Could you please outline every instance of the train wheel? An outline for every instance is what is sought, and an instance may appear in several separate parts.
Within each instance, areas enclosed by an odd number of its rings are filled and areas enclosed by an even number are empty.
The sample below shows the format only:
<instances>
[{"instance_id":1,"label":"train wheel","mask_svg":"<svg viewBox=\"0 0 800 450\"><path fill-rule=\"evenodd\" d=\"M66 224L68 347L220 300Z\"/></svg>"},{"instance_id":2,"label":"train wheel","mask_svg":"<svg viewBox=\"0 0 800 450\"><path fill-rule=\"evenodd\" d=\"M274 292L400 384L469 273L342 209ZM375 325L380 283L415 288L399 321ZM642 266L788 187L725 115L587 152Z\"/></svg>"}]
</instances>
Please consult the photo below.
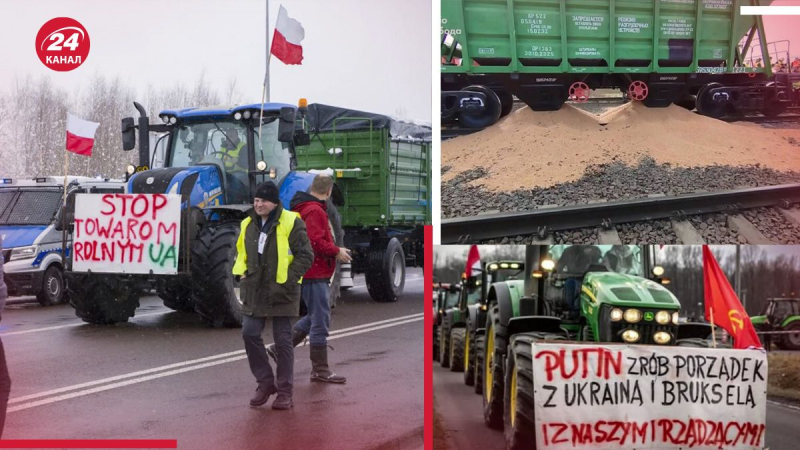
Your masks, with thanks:
<instances>
[{"instance_id":1,"label":"train wheel","mask_svg":"<svg viewBox=\"0 0 800 450\"><path fill-rule=\"evenodd\" d=\"M628 88L628 96L631 100L642 101L647 98L648 93L649 89L646 83L642 81L636 80L631 83Z\"/></svg>"},{"instance_id":2,"label":"train wheel","mask_svg":"<svg viewBox=\"0 0 800 450\"><path fill-rule=\"evenodd\" d=\"M502 108L500 99L496 93L485 86L474 85L463 89L465 91L483 93L486 97L486 101L483 108L462 112L459 116L459 120L464 127L471 128L485 128L495 123L500 117Z\"/></svg>"},{"instance_id":3,"label":"train wheel","mask_svg":"<svg viewBox=\"0 0 800 450\"><path fill-rule=\"evenodd\" d=\"M709 90L724 86L721 83L713 82L702 87L698 92L696 100L696 106L698 113L715 118L722 118L726 113L726 108L725 104L715 101Z\"/></svg>"},{"instance_id":4,"label":"train wheel","mask_svg":"<svg viewBox=\"0 0 800 450\"><path fill-rule=\"evenodd\" d=\"M501 106L501 111L500 118L504 117L512 111L513 107L513 96L508 90L502 89L493 90L500 100Z\"/></svg>"},{"instance_id":5,"label":"train wheel","mask_svg":"<svg viewBox=\"0 0 800 450\"><path fill-rule=\"evenodd\" d=\"M574 82L569 89L569 99L575 102L579 103L583 103L589 100L590 94L590 89L586 83L582 82Z\"/></svg>"},{"instance_id":6,"label":"train wheel","mask_svg":"<svg viewBox=\"0 0 800 450\"><path fill-rule=\"evenodd\" d=\"M786 91L779 91L774 95L769 95L764 102L765 105L760 112L765 116L770 117L774 117L784 113L788 106L788 103L783 103L787 100ZM771 82L766 85L769 86L774 86L776 82ZM779 88L783 86L781 83L778 83Z\"/></svg>"}]
</instances>

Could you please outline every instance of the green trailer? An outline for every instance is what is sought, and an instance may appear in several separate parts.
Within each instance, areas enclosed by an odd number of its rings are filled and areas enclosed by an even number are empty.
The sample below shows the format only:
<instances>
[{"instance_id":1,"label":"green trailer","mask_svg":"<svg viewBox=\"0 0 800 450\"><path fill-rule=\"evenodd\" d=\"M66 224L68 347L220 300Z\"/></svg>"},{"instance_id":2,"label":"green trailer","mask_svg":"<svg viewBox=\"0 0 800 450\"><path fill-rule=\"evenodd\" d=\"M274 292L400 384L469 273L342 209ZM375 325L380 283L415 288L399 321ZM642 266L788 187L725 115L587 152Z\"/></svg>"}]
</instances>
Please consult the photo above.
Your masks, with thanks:
<instances>
[{"instance_id":1,"label":"green trailer","mask_svg":"<svg viewBox=\"0 0 800 450\"><path fill-rule=\"evenodd\" d=\"M773 74L761 16L742 16L740 6L771 4L769 0L442 0L441 49L442 121L446 123L457 121L467 127L487 126L511 110L512 94L535 110L557 110L568 99L579 102L586 101L593 89L606 88L620 89L633 99L652 107L664 107L674 102L691 106L695 96L698 112L718 118L726 114L756 111L769 115L781 113L791 102L791 84L787 74ZM754 61L749 56L754 48L762 59Z\"/></svg>"},{"instance_id":2,"label":"green trailer","mask_svg":"<svg viewBox=\"0 0 800 450\"><path fill-rule=\"evenodd\" d=\"M334 203L339 204L345 246L353 251L353 265L343 265L341 285L344 290L353 285L352 276L356 273L364 273L370 295L377 301L396 301L403 291L406 266L421 266L423 261L423 225L431 225L431 127L401 121L381 115L317 104L308 106L306 127L309 131L310 141L296 150L298 170L331 174L335 179Z\"/></svg>"}]
</instances>

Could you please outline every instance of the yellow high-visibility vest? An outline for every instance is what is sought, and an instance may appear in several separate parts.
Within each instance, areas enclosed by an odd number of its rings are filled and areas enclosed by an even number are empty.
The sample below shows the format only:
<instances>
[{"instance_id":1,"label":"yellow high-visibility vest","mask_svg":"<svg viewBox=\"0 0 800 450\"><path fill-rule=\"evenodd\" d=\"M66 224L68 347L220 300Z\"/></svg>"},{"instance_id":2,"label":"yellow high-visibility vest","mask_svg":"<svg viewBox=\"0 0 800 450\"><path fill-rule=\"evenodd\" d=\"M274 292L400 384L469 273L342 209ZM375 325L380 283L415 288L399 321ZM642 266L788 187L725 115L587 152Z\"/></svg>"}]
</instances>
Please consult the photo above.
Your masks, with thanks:
<instances>
[{"instance_id":1,"label":"yellow high-visibility vest","mask_svg":"<svg viewBox=\"0 0 800 450\"><path fill-rule=\"evenodd\" d=\"M283 209L278 224L275 229L278 258L278 265L276 273L276 283L283 284L288 280L288 267L292 263L294 258L289 245L289 238L294 226L295 220L300 214ZM234 275L244 275L247 269L247 252L245 244L245 240L246 230L252 221L251 217L247 216L241 223L241 229L239 237L237 241L237 250L238 254L232 271ZM298 282L298 284L302 282L302 276Z\"/></svg>"}]
</instances>

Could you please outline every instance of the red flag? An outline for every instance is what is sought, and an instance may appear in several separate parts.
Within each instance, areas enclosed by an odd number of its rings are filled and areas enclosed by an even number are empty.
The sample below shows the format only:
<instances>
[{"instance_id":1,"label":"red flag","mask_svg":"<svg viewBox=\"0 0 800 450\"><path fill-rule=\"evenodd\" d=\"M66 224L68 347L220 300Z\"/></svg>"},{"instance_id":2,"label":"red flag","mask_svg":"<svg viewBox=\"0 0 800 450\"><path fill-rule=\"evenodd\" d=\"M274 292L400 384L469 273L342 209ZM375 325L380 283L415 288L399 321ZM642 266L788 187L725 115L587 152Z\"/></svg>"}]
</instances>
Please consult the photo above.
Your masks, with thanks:
<instances>
[{"instance_id":1,"label":"red flag","mask_svg":"<svg viewBox=\"0 0 800 450\"><path fill-rule=\"evenodd\" d=\"M711 320L713 307L713 323L725 329L734 339L734 348L745 349L752 347L762 348L762 346L750 319L729 282L707 245L703 245L703 254L705 305L706 320Z\"/></svg>"},{"instance_id":2,"label":"red flag","mask_svg":"<svg viewBox=\"0 0 800 450\"><path fill-rule=\"evenodd\" d=\"M290 18L287 13L286 9L281 5L279 11L270 52L280 60L286 64L301 64L303 58L301 42L304 37L304 29L298 21Z\"/></svg>"},{"instance_id":3,"label":"red flag","mask_svg":"<svg viewBox=\"0 0 800 450\"><path fill-rule=\"evenodd\" d=\"M95 132L100 124L81 119L68 113L66 127L66 150L80 155L91 156Z\"/></svg>"},{"instance_id":4,"label":"red flag","mask_svg":"<svg viewBox=\"0 0 800 450\"><path fill-rule=\"evenodd\" d=\"M468 276L473 276L480 275L481 271L481 266L480 257L477 245L472 245L469 252L466 266L465 271Z\"/></svg>"}]
</instances>

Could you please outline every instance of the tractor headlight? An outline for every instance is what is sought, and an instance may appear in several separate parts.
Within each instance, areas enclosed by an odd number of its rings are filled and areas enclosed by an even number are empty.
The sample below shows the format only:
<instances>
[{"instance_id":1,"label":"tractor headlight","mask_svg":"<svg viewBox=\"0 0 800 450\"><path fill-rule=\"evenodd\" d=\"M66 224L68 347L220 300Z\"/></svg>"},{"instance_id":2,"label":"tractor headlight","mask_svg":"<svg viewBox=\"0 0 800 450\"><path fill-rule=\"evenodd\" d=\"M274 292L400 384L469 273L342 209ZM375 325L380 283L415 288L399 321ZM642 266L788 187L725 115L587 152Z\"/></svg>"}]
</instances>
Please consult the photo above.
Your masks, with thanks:
<instances>
[{"instance_id":1,"label":"tractor headlight","mask_svg":"<svg viewBox=\"0 0 800 450\"><path fill-rule=\"evenodd\" d=\"M488 310L487 309L487 305L486 304L482 304L481 306L481 310L484 311Z\"/></svg>"},{"instance_id":2,"label":"tractor headlight","mask_svg":"<svg viewBox=\"0 0 800 450\"><path fill-rule=\"evenodd\" d=\"M620 308L615 308L611 310L610 315L610 320L613 322L617 322L623 319L623 312Z\"/></svg>"},{"instance_id":3,"label":"tractor headlight","mask_svg":"<svg viewBox=\"0 0 800 450\"><path fill-rule=\"evenodd\" d=\"M622 339L626 342L631 343L636 342L640 339L640 335L638 331L629 329L625 330L622 334Z\"/></svg>"},{"instance_id":4,"label":"tractor headlight","mask_svg":"<svg viewBox=\"0 0 800 450\"><path fill-rule=\"evenodd\" d=\"M492 271L496 270L498 269L498 265L496 264L492 264L489 266L489 270Z\"/></svg>"},{"instance_id":5,"label":"tractor headlight","mask_svg":"<svg viewBox=\"0 0 800 450\"><path fill-rule=\"evenodd\" d=\"M532 277L535 278L543 278L544 274L542 271L538 270L534 270L532 273Z\"/></svg>"},{"instance_id":6,"label":"tractor headlight","mask_svg":"<svg viewBox=\"0 0 800 450\"><path fill-rule=\"evenodd\" d=\"M541 262L541 265L542 269L549 271L553 270L555 266L555 262L550 259L546 259Z\"/></svg>"},{"instance_id":7,"label":"tractor headlight","mask_svg":"<svg viewBox=\"0 0 800 450\"><path fill-rule=\"evenodd\" d=\"M653 274L657 277L659 277L663 275L664 273L664 268L661 266L657 266L659 265L653 267Z\"/></svg>"},{"instance_id":8,"label":"tractor headlight","mask_svg":"<svg viewBox=\"0 0 800 450\"><path fill-rule=\"evenodd\" d=\"M276 179L277 177L277 171L275 167L271 167L269 171L269 177L272 179Z\"/></svg>"},{"instance_id":9,"label":"tractor headlight","mask_svg":"<svg viewBox=\"0 0 800 450\"><path fill-rule=\"evenodd\" d=\"M502 269L507 269L509 268L509 264L507 263L501 263L500 266Z\"/></svg>"},{"instance_id":10,"label":"tractor headlight","mask_svg":"<svg viewBox=\"0 0 800 450\"><path fill-rule=\"evenodd\" d=\"M674 325L678 325L679 323L679 311L678 313L677 311L672 313L672 321Z\"/></svg>"},{"instance_id":11,"label":"tractor headlight","mask_svg":"<svg viewBox=\"0 0 800 450\"><path fill-rule=\"evenodd\" d=\"M237 121L242 119L242 113L240 112L236 112L234 115L234 119L237 120Z\"/></svg>"},{"instance_id":12,"label":"tractor headlight","mask_svg":"<svg viewBox=\"0 0 800 450\"><path fill-rule=\"evenodd\" d=\"M510 268L513 269L519 269L520 267L521 266L517 263L512 263L511 265L510 263Z\"/></svg>"},{"instance_id":13,"label":"tractor headlight","mask_svg":"<svg viewBox=\"0 0 800 450\"><path fill-rule=\"evenodd\" d=\"M654 341L658 344L666 344L670 342L672 338L672 337L669 332L660 331L656 332L653 336Z\"/></svg>"},{"instance_id":14,"label":"tractor headlight","mask_svg":"<svg viewBox=\"0 0 800 450\"><path fill-rule=\"evenodd\" d=\"M160 116L161 119L164 124L168 124L170 120L170 117L167 115L164 115Z\"/></svg>"},{"instance_id":15,"label":"tractor headlight","mask_svg":"<svg viewBox=\"0 0 800 450\"><path fill-rule=\"evenodd\" d=\"M636 323L642 320L642 313L640 310L631 308L624 311L624 318L626 322L632 323Z\"/></svg>"},{"instance_id":16,"label":"tractor headlight","mask_svg":"<svg viewBox=\"0 0 800 450\"><path fill-rule=\"evenodd\" d=\"M245 111L243 114L244 119L250 119L251 116L251 112L249 111Z\"/></svg>"},{"instance_id":17,"label":"tractor headlight","mask_svg":"<svg viewBox=\"0 0 800 450\"><path fill-rule=\"evenodd\" d=\"M9 257L9 261L28 259L32 258L36 255L37 251L37 246L27 246L25 247L20 247L11 249L11 253Z\"/></svg>"},{"instance_id":18,"label":"tractor headlight","mask_svg":"<svg viewBox=\"0 0 800 450\"><path fill-rule=\"evenodd\" d=\"M129 175L133 175L135 173L136 167L134 166L135 165L129 164L126 169L127 174Z\"/></svg>"},{"instance_id":19,"label":"tractor headlight","mask_svg":"<svg viewBox=\"0 0 800 450\"><path fill-rule=\"evenodd\" d=\"M669 312L665 311L660 311L656 313L655 318L656 322L661 325L665 325L669 323L671 319Z\"/></svg>"},{"instance_id":20,"label":"tractor headlight","mask_svg":"<svg viewBox=\"0 0 800 450\"><path fill-rule=\"evenodd\" d=\"M262 160L263 161L258 161L256 165L257 170L261 171L265 171L267 168L267 164L266 162Z\"/></svg>"}]
</instances>

